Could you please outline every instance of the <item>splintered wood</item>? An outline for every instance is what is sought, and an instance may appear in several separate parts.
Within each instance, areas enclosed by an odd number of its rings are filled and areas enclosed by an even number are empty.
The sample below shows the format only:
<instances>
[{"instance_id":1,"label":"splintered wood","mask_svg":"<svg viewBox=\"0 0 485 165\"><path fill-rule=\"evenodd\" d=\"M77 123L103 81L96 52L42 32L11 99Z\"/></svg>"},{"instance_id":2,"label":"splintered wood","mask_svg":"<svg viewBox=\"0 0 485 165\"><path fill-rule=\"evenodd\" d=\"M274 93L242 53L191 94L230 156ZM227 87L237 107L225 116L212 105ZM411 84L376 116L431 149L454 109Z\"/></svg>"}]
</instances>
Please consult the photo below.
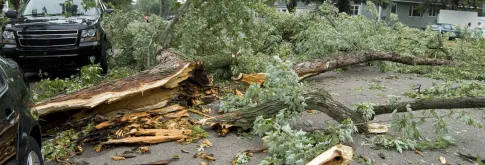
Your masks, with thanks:
<instances>
[{"instance_id":1,"label":"splintered wood","mask_svg":"<svg viewBox=\"0 0 485 165\"><path fill-rule=\"evenodd\" d=\"M307 165L348 165L353 159L354 150L352 147L340 144L339 144L327 150L306 164Z\"/></svg>"}]
</instances>

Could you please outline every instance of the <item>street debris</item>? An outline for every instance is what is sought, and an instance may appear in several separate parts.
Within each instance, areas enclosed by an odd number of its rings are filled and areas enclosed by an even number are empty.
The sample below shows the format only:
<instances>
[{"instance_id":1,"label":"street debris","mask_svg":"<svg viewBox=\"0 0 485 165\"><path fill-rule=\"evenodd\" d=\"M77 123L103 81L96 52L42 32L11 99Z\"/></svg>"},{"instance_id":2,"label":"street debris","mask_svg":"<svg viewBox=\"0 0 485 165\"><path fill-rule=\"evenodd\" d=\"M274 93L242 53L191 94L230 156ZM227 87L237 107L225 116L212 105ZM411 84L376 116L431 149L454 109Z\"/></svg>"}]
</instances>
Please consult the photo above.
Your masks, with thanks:
<instances>
[{"instance_id":1,"label":"street debris","mask_svg":"<svg viewBox=\"0 0 485 165\"><path fill-rule=\"evenodd\" d=\"M368 129L368 133L375 134L380 134L387 133L388 131L388 127L387 125L383 125L378 123L371 123L367 124Z\"/></svg>"},{"instance_id":2,"label":"street debris","mask_svg":"<svg viewBox=\"0 0 485 165\"><path fill-rule=\"evenodd\" d=\"M112 156L112 158L114 161L125 160L125 157L117 156Z\"/></svg>"},{"instance_id":3,"label":"street debris","mask_svg":"<svg viewBox=\"0 0 485 165\"><path fill-rule=\"evenodd\" d=\"M446 158L442 156L440 156L439 159L441 164L443 165L447 164Z\"/></svg>"},{"instance_id":4,"label":"street debris","mask_svg":"<svg viewBox=\"0 0 485 165\"><path fill-rule=\"evenodd\" d=\"M262 85L264 82L265 78L265 73L249 74L242 74L242 73L237 76L238 77L233 77L232 80L244 82L249 84L253 84Z\"/></svg>"},{"instance_id":5,"label":"street debris","mask_svg":"<svg viewBox=\"0 0 485 165\"><path fill-rule=\"evenodd\" d=\"M321 154L319 155L311 161L306 164L307 165L348 165L353 160L354 150L352 147L340 144L333 147L332 147Z\"/></svg>"},{"instance_id":6,"label":"street debris","mask_svg":"<svg viewBox=\"0 0 485 165\"><path fill-rule=\"evenodd\" d=\"M143 164L137 164L140 165L167 165L174 161L176 161L180 159L177 157L173 157L173 158L166 160L162 160L154 162L147 163Z\"/></svg>"},{"instance_id":7,"label":"street debris","mask_svg":"<svg viewBox=\"0 0 485 165\"><path fill-rule=\"evenodd\" d=\"M267 152L267 149L265 148L254 148L256 149L251 149L237 153L235 157L231 163L232 165L236 165L248 163L250 161L250 157L253 157L255 153L258 153Z\"/></svg>"},{"instance_id":8,"label":"street debris","mask_svg":"<svg viewBox=\"0 0 485 165\"><path fill-rule=\"evenodd\" d=\"M415 153L423 157L424 157L424 155L421 151L417 150L415 150Z\"/></svg>"},{"instance_id":9,"label":"street debris","mask_svg":"<svg viewBox=\"0 0 485 165\"><path fill-rule=\"evenodd\" d=\"M459 152L457 153L459 157L468 162L472 163L477 162L479 165L479 162L483 164L484 161L485 163L485 159L483 159L480 157L481 156L477 154L477 156L473 156L470 154L466 154L466 155L462 153Z\"/></svg>"}]
</instances>

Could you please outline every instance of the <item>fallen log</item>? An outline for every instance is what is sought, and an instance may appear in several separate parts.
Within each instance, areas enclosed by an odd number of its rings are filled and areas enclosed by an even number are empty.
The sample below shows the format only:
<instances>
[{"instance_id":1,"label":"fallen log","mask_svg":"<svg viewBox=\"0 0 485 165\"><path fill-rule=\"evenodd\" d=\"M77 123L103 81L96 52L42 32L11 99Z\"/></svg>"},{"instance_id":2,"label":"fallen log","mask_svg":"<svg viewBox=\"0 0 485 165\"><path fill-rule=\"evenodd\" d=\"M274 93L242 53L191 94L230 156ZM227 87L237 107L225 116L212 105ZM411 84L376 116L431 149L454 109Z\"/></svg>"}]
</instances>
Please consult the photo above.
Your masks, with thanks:
<instances>
[{"instance_id":1,"label":"fallen log","mask_svg":"<svg viewBox=\"0 0 485 165\"><path fill-rule=\"evenodd\" d=\"M485 107L485 97L463 97L461 98L452 98L442 99L438 98L434 99L422 99L410 101L395 103L397 104L386 105L382 105L374 106L374 111L376 116L377 115L391 113L395 110L398 112L406 112L407 110L406 105L410 105L413 111L421 110L438 109L447 109L470 108L481 108Z\"/></svg>"},{"instance_id":2,"label":"fallen log","mask_svg":"<svg viewBox=\"0 0 485 165\"><path fill-rule=\"evenodd\" d=\"M445 60L437 59L431 59L406 56L401 55L395 52L358 52L356 53L340 55L336 57L325 60L313 60L301 62L296 64L294 68L301 80L335 69L357 64L366 62L375 61L388 61L410 65L428 65L432 66L447 65L452 65L454 62Z\"/></svg>"}]
</instances>

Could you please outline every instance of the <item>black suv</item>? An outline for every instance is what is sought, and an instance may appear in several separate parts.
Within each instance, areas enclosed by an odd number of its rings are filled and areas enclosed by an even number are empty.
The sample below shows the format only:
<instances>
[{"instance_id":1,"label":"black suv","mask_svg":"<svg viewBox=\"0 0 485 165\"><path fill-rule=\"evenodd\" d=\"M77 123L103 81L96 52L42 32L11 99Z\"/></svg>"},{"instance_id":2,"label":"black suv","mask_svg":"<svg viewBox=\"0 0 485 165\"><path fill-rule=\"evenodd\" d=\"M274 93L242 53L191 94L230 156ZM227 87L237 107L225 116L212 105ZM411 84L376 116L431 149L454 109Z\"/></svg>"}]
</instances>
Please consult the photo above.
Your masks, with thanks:
<instances>
[{"instance_id":1,"label":"black suv","mask_svg":"<svg viewBox=\"0 0 485 165\"><path fill-rule=\"evenodd\" d=\"M12 19L2 29L1 45L2 49L1 52L2 56L15 60L25 72L35 72L41 70L55 71L61 69L77 69L83 66L94 63L100 63L104 73L108 71L107 58L107 54L111 47L102 28L102 18L104 14L113 12L113 9L107 9L101 0L94 0L97 7L89 7L82 3L83 0L28 0L20 12L14 11L7 11L6 16Z\"/></svg>"}]
</instances>

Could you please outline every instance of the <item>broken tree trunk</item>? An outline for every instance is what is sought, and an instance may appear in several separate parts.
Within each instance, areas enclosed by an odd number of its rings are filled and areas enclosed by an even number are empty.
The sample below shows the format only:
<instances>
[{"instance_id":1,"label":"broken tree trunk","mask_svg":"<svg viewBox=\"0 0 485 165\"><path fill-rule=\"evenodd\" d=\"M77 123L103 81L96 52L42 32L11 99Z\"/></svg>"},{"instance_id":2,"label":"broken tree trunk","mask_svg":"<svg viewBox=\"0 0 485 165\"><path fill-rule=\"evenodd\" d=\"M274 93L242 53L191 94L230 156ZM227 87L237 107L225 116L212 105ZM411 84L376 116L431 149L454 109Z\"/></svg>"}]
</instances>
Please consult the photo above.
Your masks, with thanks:
<instances>
[{"instance_id":1,"label":"broken tree trunk","mask_svg":"<svg viewBox=\"0 0 485 165\"><path fill-rule=\"evenodd\" d=\"M96 114L105 114L114 111L124 110L137 111L149 110L164 107L179 91L180 83L186 80L192 81L206 86L209 82L207 78L200 74L204 74L200 64L190 63L173 63L169 66L162 64L130 77L120 79L106 82L69 94L58 96L40 103L30 108L34 111L37 111L40 117L58 112L65 112L71 110L84 110L74 116L75 119L78 119Z\"/></svg>"},{"instance_id":2,"label":"broken tree trunk","mask_svg":"<svg viewBox=\"0 0 485 165\"><path fill-rule=\"evenodd\" d=\"M407 111L406 107L409 103L413 111L419 110L438 109L446 109L469 108L481 108L485 107L485 97L463 97L461 98L456 98L438 99L440 98L432 99L422 99L410 101L402 102L391 105L384 105L374 106L374 111L376 116L377 115L391 113L395 110L398 112L405 112Z\"/></svg>"},{"instance_id":3,"label":"broken tree trunk","mask_svg":"<svg viewBox=\"0 0 485 165\"><path fill-rule=\"evenodd\" d=\"M234 112L231 112L221 115L206 119L202 119L200 122L204 124L213 124L230 125L240 127L244 129L251 129L255 120L259 116L268 117L272 117L278 113L282 109L286 108L284 102L277 100L272 101L266 102L258 105L254 107L245 108ZM337 121L341 122L348 118L352 119L355 123L359 123L364 122L362 115L338 102L333 99L330 94L324 90L319 90L321 91L311 92L303 95L306 99L307 109L314 109L325 113ZM367 131L367 126L365 125L358 125L359 131Z\"/></svg>"},{"instance_id":4,"label":"broken tree trunk","mask_svg":"<svg viewBox=\"0 0 485 165\"><path fill-rule=\"evenodd\" d=\"M408 56L402 56L397 53L393 52L375 52L369 53L365 52L363 53L357 53L341 55L336 57L325 60L314 60L301 62L296 64L294 68L301 80L335 69L366 62L375 61L390 61L410 65L428 65L432 66L441 65L451 65L454 63L446 60L436 59L426 59Z\"/></svg>"}]
</instances>

